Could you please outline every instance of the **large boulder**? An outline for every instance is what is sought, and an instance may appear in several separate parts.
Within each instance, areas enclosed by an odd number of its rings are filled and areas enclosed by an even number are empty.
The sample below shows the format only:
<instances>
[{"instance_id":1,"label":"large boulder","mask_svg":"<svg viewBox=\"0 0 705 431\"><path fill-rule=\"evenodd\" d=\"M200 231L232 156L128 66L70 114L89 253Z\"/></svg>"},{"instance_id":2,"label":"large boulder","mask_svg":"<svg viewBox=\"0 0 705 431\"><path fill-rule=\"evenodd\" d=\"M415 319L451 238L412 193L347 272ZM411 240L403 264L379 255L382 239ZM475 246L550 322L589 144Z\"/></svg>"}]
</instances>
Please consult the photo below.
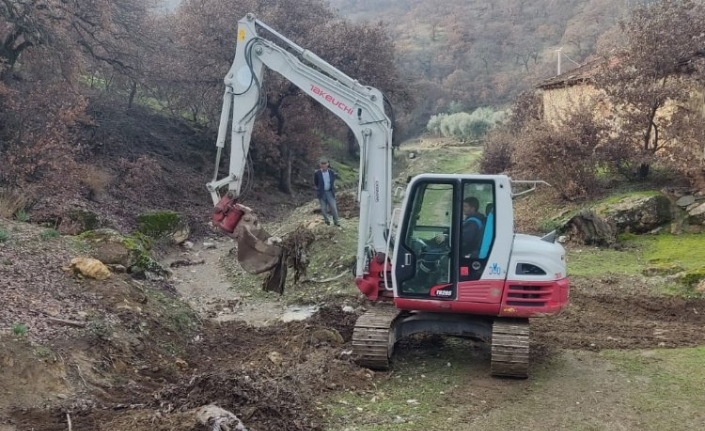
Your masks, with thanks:
<instances>
[{"instance_id":1,"label":"large boulder","mask_svg":"<svg viewBox=\"0 0 705 431\"><path fill-rule=\"evenodd\" d=\"M627 196L622 198L616 202L610 202L599 205L595 208L596 212L608 222L614 225L619 233L632 233L636 234L647 233L672 221L673 217L671 202L667 197L661 194L648 196L640 195Z\"/></svg>"},{"instance_id":2,"label":"large boulder","mask_svg":"<svg viewBox=\"0 0 705 431\"><path fill-rule=\"evenodd\" d=\"M587 209L583 209L569 218L568 220L561 223L556 232L565 237L571 242L587 245L605 247L614 247L617 242L617 234L616 229L613 224L597 215L594 211Z\"/></svg>"},{"instance_id":3,"label":"large boulder","mask_svg":"<svg viewBox=\"0 0 705 431\"><path fill-rule=\"evenodd\" d=\"M86 277L102 281L108 279L111 275L109 270L101 261L92 258L78 257L71 260L71 268L76 272Z\"/></svg>"},{"instance_id":4,"label":"large boulder","mask_svg":"<svg viewBox=\"0 0 705 431\"><path fill-rule=\"evenodd\" d=\"M691 225L705 225L705 202L696 202L689 206L687 210L688 216L688 223Z\"/></svg>"},{"instance_id":5,"label":"large boulder","mask_svg":"<svg viewBox=\"0 0 705 431\"><path fill-rule=\"evenodd\" d=\"M150 252L152 245L151 240L142 234L136 233L129 235L124 235L115 230L106 228L85 232L79 236L84 240L90 249L89 255L107 265L119 265L127 268L130 273L142 275L148 272L159 275L164 275L168 273L158 262L153 259Z\"/></svg>"}]
</instances>

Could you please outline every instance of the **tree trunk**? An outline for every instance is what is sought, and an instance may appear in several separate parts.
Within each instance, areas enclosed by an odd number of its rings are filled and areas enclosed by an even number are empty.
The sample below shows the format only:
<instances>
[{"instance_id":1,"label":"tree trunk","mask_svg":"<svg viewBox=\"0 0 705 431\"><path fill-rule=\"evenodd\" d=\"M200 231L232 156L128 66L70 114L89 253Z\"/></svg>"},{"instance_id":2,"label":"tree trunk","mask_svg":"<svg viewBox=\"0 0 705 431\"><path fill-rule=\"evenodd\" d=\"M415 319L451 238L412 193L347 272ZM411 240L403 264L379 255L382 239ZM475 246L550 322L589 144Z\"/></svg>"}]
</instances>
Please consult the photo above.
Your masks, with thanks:
<instances>
[{"instance_id":1,"label":"tree trunk","mask_svg":"<svg viewBox=\"0 0 705 431\"><path fill-rule=\"evenodd\" d=\"M283 192L288 194L292 194L291 180L292 172L293 161L293 157L291 149L289 145L285 143L282 152L282 161L284 166L280 174L279 185L279 189Z\"/></svg>"},{"instance_id":2,"label":"tree trunk","mask_svg":"<svg viewBox=\"0 0 705 431\"><path fill-rule=\"evenodd\" d=\"M347 149L348 155L355 158L358 156L359 146L356 138L352 130L348 128L347 131Z\"/></svg>"}]
</instances>

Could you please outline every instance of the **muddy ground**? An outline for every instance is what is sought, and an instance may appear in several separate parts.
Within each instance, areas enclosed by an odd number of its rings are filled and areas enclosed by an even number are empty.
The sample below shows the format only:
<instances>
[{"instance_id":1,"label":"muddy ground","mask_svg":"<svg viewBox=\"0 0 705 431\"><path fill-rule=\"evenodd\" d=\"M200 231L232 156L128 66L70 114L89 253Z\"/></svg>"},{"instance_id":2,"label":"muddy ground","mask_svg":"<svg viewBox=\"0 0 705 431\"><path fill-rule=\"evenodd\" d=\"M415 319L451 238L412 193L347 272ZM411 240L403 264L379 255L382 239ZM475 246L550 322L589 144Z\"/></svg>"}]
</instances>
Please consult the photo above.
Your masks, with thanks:
<instances>
[{"instance_id":1,"label":"muddy ground","mask_svg":"<svg viewBox=\"0 0 705 431\"><path fill-rule=\"evenodd\" d=\"M348 424L362 419L367 429L436 429L446 426L434 421L428 428L417 410L427 401L430 418L443 414L443 405L457 406L461 413L446 420L460 420L468 430L503 408L523 418L522 402L545 396L537 377L524 381L490 379L488 345L424 336L402 341L395 352L393 371L377 373L357 367L350 359L350 342L355 319L371 305L362 300L347 276L330 283L308 282L288 290L283 297L261 294L256 279L246 279L254 285L244 289L245 279L228 270L222 261L233 260L232 244L227 238L200 238L192 249L174 249L162 257L165 265L184 259L200 263L172 268L174 276L166 280L135 280L123 273L103 282L80 279L61 268L83 249L70 237L43 239L40 231L25 224L5 224L13 237L0 246L0 302L7 305L0 308L0 431L122 431L186 431L207 429L197 424L194 409L213 403L238 415L251 431L356 429ZM608 276L588 278L574 277L570 304L561 315L532 320L532 373L551 383L550 391L559 394L550 400L570 400L585 391L575 389L575 381L597 382L606 394L616 375L593 352L705 346L705 300L655 295L645 279ZM330 251L309 276L321 279L346 273L349 248L357 230L355 220L344 219L342 231L321 229ZM343 404L347 397L363 398L375 405L392 396L379 389L395 384L404 391L394 406L383 407L383 419L359 407ZM289 305L305 289L317 292L315 304L320 309L309 318ZM425 369L456 389L419 393ZM638 429L638 414L631 410L626 427L596 426L588 429ZM429 170L421 156L409 163L408 170ZM303 209L304 217L316 222L315 203ZM519 425L505 421L493 429L518 429ZM615 391L604 399L619 404L619 392ZM470 362L478 366L457 369L456 364ZM526 429L543 429L539 419ZM340 405L350 407L350 412L335 412ZM554 372L556 362L569 365ZM354 204L343 217L354 216ZM55 319L80 324L66 326ZM595 399L595 409L603 411Z\"/></svg>"},{"instance_id":2,"label":"muddy ground","mask_svg":"<svg viewBox=\"0 0 705 431\"><path fill-rule=\"evenodd\" d=\"M78 347L92 352L94 358L98 350L113 362L122 361L125 365L112 367L113 380L108 387L91 389L74 399L67 397L66 402L46 403L51 407L15 408L9 406L3 412L8 430L67 430L67 413L72 421L73 430L193 430L196 425L190 410L212 403L237 413L250 428L256 430L309 430L326 429L323 402L327 396L346 391L360 392L373 391L375 384L393 377L394 373L374 373L356 367L347 357L353 324L360 311L345 313L335 304L324 308L307 321L276 324L257 328L238 321L205 324L190 336L177 358L166 361L154 352L140 353L133 351L133 357L125 357L116 343L108 341ZM533 347L534 367L539 367L566 349L643 349L705 345L705 299L623 298L618 292L598 291L589 282L577 282L568 309L558 317L537 319L532 326L535 342ZM435 337L405 341L399 349L397 360L406 361L418 351L433 351L442 356L446 346ZM469 356L479 361L487 361L486 346L468 345ZM77 347L75 343L58 349L57 356L67 358ZM150 364L139 368L131 375L129 368L143 362ZM498 386L504 391L513 390L504 383ZM336 339L335 333L341 334L343 343Z\"/></svg>"}]
</instances>

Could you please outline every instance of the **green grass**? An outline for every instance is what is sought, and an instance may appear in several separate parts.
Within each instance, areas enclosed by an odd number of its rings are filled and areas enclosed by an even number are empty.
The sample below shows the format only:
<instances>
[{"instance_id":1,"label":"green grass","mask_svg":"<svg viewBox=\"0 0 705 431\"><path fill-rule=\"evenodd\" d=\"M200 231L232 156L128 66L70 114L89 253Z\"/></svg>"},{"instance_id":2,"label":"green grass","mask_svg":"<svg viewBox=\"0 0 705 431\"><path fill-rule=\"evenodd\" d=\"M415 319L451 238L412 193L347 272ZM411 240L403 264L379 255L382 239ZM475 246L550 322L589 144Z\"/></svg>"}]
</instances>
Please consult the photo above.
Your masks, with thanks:
<instances>
[{"instance_id":1,"label":"green grass","mask_svg":"<svg viewBox=\"0 0 705 431\"><path fill-rule=\"evenodd\" d=\"M335 160L331 160L330 163L331 168L337 173L338 177L336 184L336 187L339 189L356 188L359 180L359 172L358 168Z\"/></svg>"},{"instance_id":2,"label":"green grass","mask_svg":"<svg viewBox=\"0 0 705 431\"><path fill-rule=\"evenodd\" d=\"M28 213L23 209L19 209L15 214L15 219L20 222L25 222L25 223L30 221L30 217Z\"/></svg>"},{"instance_id":3,"label":"green grass","mask_svg":"<svg viewBox=\"0 0 705 431\"><path fill-rule=\"evenodd\" d=\"M467 343L450 339L444 342L440 355L435 347L430 346L405 348L395 356L394 372L389 374L378 383L374 390L367 392L348 392L326 401L330 426L326 429L338 431L346 429L354 429L358 431L377 430L419 430L440 429L445 424L450 424L463 421L455 408L460 401L470 411L483 409L483 399L465 394L456 393L459 388L465 386L472 387L474 379L488 371L485 357L480 354Z\"/></svg>"},{"instance_id":4,"label":"green grass","mask_svg":"<svg viewBox=\"0 0 705 431\"><path fill-rule=\"evenodd\" d=\"M702 408L705 404L705 374L701 372L705 362L705 347L686 349L658 350L646 352L632 351L617 351L605 352L604 356L608 358L630 377L633 388L624 400L627 406L635 410L639 415L644 427L638 429L667 430L701 429L705 420L705 413Z\"/></svg>"},{"instance_id":5,"label":"green grass","mask_svg":"<svg viewBox=\"0 0 705 431\"><path fill-rule=\"evenodd\" d=\"M457 174L470 174L477 173L478 168L478 164L482 154L481 149L468 147L458 151L454 151L453 154L446 154L446 151L437 158L438 164L438 172Z\"/></svg>"},{"instance_id":6,"label":"green grass","mask_svg":"<svg viewBox=\"0 0 705 431\"><path fill-rule=\"evenodd\" d=\"M48 240L58 238L60 237L60 232L55 229L46 229L40 233L40 238L43 240Z\"/></svg>"},{"instance_id":7,"label":"green grass","mask_svg":"<svg viewBox=\"0 0 705 431\"><path fill-rule=\"evenodd\" d=\"M0 229L0 243L2 243L7 242L10 238L10 234L7 230L3 229Z\"/></svg>"},{"instance_id":8,"label":"green grass","mask_svg":"<svg viewBox=\"0 0 705 431\"><path fill-rule=\"evenodd\" d=\"M592 206L609 205L613 205L618 203L625 199L631 198L644 197L651 197L656 196L661 194L661 192L657 190L637 190L625 191L617 194L613 194L608 197L598 201Z\"/></svg>"},{"instance_id":9,"label":"green grass","mask_svg":"<svg viewBox=\"0 0 705 431\"><path fill-rule=\"evenodd\" d=\"M593 248L581 248L579 249L570 249L567 253L567 264L569 276L592 277L596 277L603 276L607 274L634 275L639 275L644 267L643 251L639 249L630 249L622 251Z\"/></svg>"},{"instance_id":10,"label":"green grass","mask_svg":"<svg viewBox=\"0 0 705 431\"><path fill-rule=\"evenodd\" d=\"M591 248L572 249L568 251L568 266L570 275L589 277L598 276L610 273L626 275L636 275L641 274L643 269L651 265L661 265L670 264L679 266L686 270L697 270L705 265L705 235L695 234L671 235L662 235L626 236L620 237L624 240L625 249L620 251Z\"/></svg>"},{"instance_id":11,"label":"green grass","mask_svg":"<svg viewBox=\"0 0 705 431\"><path fill-rule=\"evenodd\" d=\"M17 323L13 325L12 329L12 333L17 336L24 336L26 335L28 331L28 327L23 323Z\"/></svg>"}]
</instances>

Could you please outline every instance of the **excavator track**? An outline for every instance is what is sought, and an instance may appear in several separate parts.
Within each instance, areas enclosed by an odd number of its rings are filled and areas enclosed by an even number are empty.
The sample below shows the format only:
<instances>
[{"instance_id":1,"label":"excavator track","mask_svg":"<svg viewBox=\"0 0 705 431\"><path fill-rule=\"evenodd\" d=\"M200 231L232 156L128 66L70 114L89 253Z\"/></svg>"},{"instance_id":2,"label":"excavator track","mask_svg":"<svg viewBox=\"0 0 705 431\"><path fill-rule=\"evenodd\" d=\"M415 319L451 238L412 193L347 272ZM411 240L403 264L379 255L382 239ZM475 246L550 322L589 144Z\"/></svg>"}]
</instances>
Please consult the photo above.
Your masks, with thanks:
<instances>
[{"instance_id":1,"label":"excavator track","mask_svg":"<svg viewBox=\"0 0 705 431\"><path fill-rule=\"evenodd\" d=\"M497 319L493 325L492 334L491 357L491 374L495 376L521 378L528 378L530 344L529 323L528 319L509 320Z\"/></svg>"},{"instance_id":2,"label":"excavator track","mask_svg":"<svg viewBox=\"0 0 705 431\"><path fill-rule=\"evenodd\" d=\"M389 368L390 360L393 350L395 341L394 322L401 312L393 306L380 306L375 307L359 317L356 322L352 338L353 356L357 364L367 368L379 370L385 370Z\"/></svg>"}]
</instances>

